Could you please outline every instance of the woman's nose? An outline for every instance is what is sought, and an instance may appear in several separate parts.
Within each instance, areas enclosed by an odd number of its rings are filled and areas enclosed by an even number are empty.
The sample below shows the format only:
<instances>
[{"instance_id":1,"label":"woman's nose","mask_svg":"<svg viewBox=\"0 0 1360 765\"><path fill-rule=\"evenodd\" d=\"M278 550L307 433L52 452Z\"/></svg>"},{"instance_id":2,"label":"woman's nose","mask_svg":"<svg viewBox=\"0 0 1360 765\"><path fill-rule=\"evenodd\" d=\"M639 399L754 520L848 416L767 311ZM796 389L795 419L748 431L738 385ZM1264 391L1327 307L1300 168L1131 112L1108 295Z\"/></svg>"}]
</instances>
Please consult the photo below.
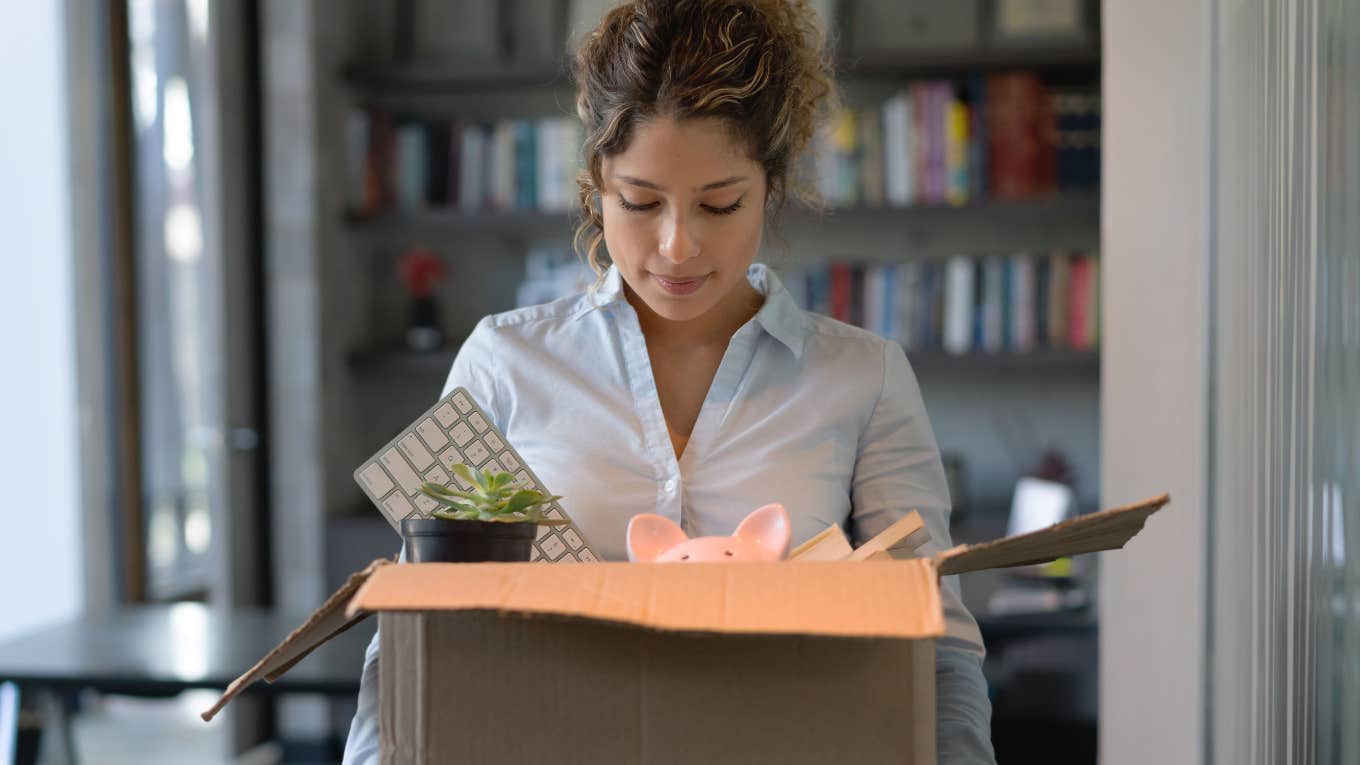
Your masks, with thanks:
<instances>
[{"instance_id":1,"label":"woman's nose","mask_svg":"<svg viewBox=\"0 0 1360 765\"><path fill-rule=\"evenodd\" d=\"M663 230L659 249L662 256L675 263L681 263L699 255L699 242L690 229L689 215L675 214L670 219Z\"/></svg>"}]
</instances>

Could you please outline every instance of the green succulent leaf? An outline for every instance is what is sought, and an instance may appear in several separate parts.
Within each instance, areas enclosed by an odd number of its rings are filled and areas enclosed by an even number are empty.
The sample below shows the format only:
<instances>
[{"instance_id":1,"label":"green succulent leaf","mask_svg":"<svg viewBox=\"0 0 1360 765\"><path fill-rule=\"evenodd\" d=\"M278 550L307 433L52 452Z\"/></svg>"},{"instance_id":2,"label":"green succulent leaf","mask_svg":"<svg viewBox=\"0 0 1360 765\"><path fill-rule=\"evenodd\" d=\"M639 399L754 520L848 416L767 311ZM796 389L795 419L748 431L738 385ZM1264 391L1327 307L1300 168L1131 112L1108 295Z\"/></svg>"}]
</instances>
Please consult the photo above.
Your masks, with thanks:
<instances>
[{"instance_id":1,"label":"green succulent leaf","mask_svg":"<svg viewBox=\"0 0 1360 765\"><path fill-rule=\"evenodd\" d=\"M441 495L442 496L450 496L454 492L450 488L438 483L430 482L423 482L420 488L421 492L429 496Z\"/></svg>"},{"instance_id":2,"label":"green succulent leaf","mask_svg":"<svg viewBox=\"0 0 1360 765\"><path fill-rule=\"evenodd\" d=\"M471 469L465 463L459 463L449 466L452 472L466 483L470 485L477 485L478 482Z\"/></svg>"}]
</instances>

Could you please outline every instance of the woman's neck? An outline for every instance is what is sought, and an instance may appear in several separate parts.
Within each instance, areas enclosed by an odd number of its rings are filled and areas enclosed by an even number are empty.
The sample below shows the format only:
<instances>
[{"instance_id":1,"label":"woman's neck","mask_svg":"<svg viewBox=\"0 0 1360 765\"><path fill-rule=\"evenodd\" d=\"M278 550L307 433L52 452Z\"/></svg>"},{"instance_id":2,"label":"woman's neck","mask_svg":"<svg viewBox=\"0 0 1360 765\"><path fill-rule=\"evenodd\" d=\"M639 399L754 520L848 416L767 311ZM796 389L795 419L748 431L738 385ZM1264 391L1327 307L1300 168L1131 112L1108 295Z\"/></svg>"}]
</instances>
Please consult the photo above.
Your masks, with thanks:
<instances>
[{"instance_id":1,"label":"woman's neck","mask_svg":"<svg viewBox=\"0 0 1360 765\"><path fill-rule=\"evenodd\" d=\"M759 311L764 301L764 296L743 279L735 290L710 311L693 319L682 321L671 320L657 314L625 284L625 296L637 313L640 326L650 348L681 350L720 347L725 348L733 335Z\"/></svg>"}]
</instances>

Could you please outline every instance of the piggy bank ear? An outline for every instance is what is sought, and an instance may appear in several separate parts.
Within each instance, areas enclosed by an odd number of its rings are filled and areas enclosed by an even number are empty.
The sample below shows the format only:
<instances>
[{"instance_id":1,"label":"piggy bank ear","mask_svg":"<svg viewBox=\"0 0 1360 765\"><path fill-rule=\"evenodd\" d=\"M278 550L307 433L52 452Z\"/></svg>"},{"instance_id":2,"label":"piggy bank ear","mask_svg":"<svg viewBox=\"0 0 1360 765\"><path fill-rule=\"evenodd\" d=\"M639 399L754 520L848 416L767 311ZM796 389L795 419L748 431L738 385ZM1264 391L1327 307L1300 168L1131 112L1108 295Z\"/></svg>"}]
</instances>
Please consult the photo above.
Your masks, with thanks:
<instances>
[{"instance_id":1,"label":"piggy bank ear","mask_svg":"<svg viewBox=\"0 0 1360 765\"><path fill-rule=\"evenodd\" d=\"M646 513L635 515L630 521L627 528L627 548L629 560L635 562L652 562L667 550L687 540L687 535L677 524L660 515Z\"/></svg>"},{"instance_id":2,"label":"piggy bank ear","mask_svg":"<svg viewBox=\"0 0 1360 765\"><path fill-rule=\"evenodd\" d=\"M791 525L786 509L781 505L776 503L764 506L754 511L743 520L736 530L733 536L756 544L763 552L762 558L768 560L781 560L786 554L791 535Z\"/></svg>"}]
</instances>

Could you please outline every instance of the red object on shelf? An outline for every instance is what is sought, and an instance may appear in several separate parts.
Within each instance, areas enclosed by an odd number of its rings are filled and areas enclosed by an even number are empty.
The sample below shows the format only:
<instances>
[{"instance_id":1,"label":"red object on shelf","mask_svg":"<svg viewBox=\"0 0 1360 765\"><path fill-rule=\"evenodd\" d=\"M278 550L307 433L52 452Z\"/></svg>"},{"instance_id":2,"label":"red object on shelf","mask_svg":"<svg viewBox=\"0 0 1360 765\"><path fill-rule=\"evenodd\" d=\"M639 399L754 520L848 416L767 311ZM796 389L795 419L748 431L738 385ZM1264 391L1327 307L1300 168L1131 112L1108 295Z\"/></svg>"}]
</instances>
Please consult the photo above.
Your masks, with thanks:
<instances>
[{"instance_id":1,"label":"red object on shelf","mask_svg":"<svg viewBox=\"0 0 1360 765\"><path fill-rule=\"evenodd\" d=\"M399 263L400 276L409 293L416 298L424 298L432 296L434 285L443 275L445 271L444 263L428 247L418 246L408 249L401 257Z\"/></svg>"}]
</instances>

